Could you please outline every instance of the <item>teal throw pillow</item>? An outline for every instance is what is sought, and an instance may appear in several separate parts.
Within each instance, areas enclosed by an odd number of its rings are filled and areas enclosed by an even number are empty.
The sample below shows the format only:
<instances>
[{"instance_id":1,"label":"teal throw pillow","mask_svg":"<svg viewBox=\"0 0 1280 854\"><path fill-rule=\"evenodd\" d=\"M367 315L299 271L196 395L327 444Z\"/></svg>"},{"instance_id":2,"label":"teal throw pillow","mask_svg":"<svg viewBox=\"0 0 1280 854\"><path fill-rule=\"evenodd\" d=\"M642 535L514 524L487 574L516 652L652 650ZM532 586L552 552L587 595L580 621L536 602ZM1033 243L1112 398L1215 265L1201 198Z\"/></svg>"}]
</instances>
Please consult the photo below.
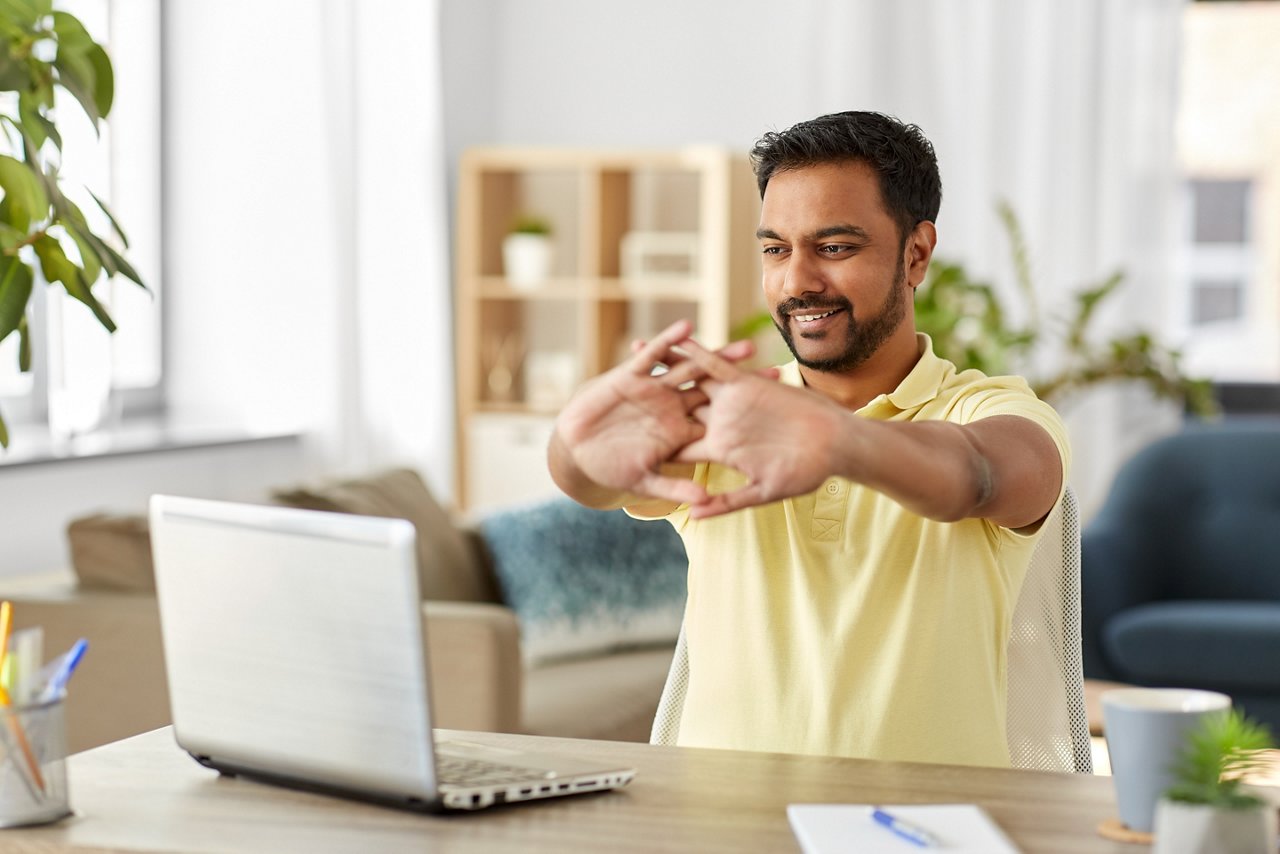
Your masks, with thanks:
<instances>
[{"instance_id":1,"label":"teal throw pillow","mask_svg":"<svg viewBox=\"0 0 1280 854\"><path fill-rule=\"evenodd\" d=\"M480 531L489 550L504 601L515 610L521 626L522 650L527 664L660 643L675 643L683 617L686 589L687 559L681 538L666 521L636 521L621 511L594 511L567 499L555 499L486 516L480 523Z\"/></svg>"}]
</instances>

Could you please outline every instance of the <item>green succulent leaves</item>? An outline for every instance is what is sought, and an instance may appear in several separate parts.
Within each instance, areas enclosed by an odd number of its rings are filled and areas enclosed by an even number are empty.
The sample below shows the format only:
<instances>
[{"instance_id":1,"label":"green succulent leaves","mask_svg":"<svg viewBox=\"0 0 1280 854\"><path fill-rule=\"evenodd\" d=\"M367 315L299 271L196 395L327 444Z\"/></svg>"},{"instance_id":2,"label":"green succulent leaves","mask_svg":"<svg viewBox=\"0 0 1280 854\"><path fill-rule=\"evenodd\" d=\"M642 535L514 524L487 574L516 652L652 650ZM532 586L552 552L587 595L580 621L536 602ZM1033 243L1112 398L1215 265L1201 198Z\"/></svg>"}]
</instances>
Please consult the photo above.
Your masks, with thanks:
<instances>
[{"instance_id":1,"label":"green succulent leaves","mask_svg":"<svg viewBox=\"0 0 1280 854\"><path fill-rule=\"evenodd\" d=\"M1206 716L1190 734L1186 745L1173 766L1177 784L1166 794L1171 800L1228 808L1250 808L1264 804L1262 799L1242 789L1243 778L1251 772L1266 768L1268 763L1264 751L1275 746L1269 729L1245 716L1240 710L1233 708L1223 713Z\"/></svg>"}]
</instances>

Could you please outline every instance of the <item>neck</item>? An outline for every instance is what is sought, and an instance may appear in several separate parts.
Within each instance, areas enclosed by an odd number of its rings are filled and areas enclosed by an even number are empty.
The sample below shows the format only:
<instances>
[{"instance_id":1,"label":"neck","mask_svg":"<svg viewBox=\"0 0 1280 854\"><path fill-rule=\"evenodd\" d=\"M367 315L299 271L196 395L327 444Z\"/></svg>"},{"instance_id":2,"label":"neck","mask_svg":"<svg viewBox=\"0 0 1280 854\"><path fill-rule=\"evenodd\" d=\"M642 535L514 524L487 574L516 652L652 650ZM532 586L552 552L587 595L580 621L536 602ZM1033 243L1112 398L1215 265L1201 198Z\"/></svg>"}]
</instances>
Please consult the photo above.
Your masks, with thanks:
<instances>
[{"instance_id":1,"label":"neck","mask_svg":"<svg viewBox=\"0 0 1280 854\"><path fill-rule=\"evenodd\" d=\"M917 364L921 355L913 324L903 323L898 331L878 350L862 364L844 372L822 372L800 365L800 372L806 386L825 395L847 409L856 411L880 395L893 392Z\"/></svg>"}]
</instances>

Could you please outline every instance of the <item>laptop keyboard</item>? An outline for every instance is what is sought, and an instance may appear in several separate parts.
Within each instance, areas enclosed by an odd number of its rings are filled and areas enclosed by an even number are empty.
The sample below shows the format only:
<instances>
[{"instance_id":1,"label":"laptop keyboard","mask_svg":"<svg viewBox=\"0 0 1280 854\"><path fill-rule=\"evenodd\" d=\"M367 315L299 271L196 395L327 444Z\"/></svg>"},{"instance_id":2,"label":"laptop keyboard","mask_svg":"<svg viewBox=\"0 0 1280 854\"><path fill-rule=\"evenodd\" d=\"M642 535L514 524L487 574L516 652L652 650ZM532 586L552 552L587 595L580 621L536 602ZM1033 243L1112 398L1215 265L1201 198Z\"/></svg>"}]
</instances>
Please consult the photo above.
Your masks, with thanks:
<instances>
[{"instance_id":1,"label":"laptop keyboard","mask_svg":"<svg viewBox=\"0 0 1280 854\"><path fill-rule=\"evenodd\" d=\"M505 765L484 760L442 755L437 755L436 767L439 785L467 788L500 785L530 781L544 780L555 776L554 772L544 771L526 767Z\"/></svg>"}]
</instances>

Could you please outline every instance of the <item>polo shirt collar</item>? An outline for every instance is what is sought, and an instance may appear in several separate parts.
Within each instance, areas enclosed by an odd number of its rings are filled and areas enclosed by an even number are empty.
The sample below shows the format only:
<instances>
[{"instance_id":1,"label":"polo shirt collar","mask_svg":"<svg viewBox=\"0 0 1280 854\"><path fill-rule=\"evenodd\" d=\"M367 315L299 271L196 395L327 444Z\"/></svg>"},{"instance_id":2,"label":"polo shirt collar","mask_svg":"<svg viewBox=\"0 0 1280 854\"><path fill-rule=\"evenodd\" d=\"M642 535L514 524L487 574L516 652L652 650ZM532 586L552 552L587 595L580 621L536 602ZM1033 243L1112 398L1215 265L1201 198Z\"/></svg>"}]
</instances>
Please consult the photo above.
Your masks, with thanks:
<instances>
[{"instance_id":1,"label":"polo shirt collar","mask_svg":"<svg viewBox=\"0 0 1280 854\"><path fill-rule=\"evenodd\" d=\"M870 401L864 409L869 409L887 402L899 410L904 411L916 408L936 398L947 379L955 373L955 366L950 362L937 356L933 350L931 340L927 334L917 332L916 337L921 355L915 366L894 391L886 395L881 395ZM804 385L798 362L792 361L780 367L780 380L785 384L798 387Z\"/></svg>"}]
</instances>

